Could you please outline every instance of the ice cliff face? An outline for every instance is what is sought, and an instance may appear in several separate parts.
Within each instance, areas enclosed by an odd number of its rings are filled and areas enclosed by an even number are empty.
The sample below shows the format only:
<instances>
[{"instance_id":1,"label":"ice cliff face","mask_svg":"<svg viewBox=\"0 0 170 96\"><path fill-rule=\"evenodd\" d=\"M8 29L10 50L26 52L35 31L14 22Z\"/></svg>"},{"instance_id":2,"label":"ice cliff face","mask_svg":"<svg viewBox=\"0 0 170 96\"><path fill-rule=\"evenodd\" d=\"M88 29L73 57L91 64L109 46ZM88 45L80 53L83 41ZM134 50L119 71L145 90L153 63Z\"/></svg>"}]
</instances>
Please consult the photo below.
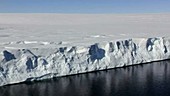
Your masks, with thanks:
<instances>
[{"instance_id":1,"label":"ice cliff face","mask_svg":"<svg viewBox=\"0 0 170 96\"><path fill-rule=\"evenodd\" d=\"M24 48L12 49L4 48L4 49L1 53L1 57L2 59L0 63L0 86L27 81L39 80L56 77L74 74L76 74L94 71L107 69L126 66L131 65L138 64L155 61L161 60L170 59L170 38L165 38L159 37L161 38L138 38L123 40L114 41L98 43L87 46L57 46L57 44L55 48Z\"/></svg>"}]
</instances>

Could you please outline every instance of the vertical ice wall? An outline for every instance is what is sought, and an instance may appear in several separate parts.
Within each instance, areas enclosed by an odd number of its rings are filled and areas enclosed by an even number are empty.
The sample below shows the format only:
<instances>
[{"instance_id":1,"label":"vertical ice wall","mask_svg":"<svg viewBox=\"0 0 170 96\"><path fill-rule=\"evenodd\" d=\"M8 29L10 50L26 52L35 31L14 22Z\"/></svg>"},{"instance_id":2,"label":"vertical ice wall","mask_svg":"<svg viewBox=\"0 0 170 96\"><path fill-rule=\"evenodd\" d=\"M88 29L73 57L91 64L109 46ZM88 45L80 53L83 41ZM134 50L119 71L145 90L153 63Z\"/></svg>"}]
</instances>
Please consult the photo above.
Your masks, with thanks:
<instances>
[{"instance_id":1,"label":"vertical ice wall","mask_svg":"<svg viewBox=\"0 0 170 96\"><path fill-rule=\"evenodd\" d=\"M137 64L168 59L170 59L170 38L160 37L158 38L138 38L123 40L113 41L93 44L88 46L68 46L58 47L56 44L56 47L48 48L37 48L7 49L3 49L2 54L2 59L0 63L0 86L27 81L40 80L55 77L82 73L94 71L107 69L126 66Z\"/></svg>"}]
</instances>

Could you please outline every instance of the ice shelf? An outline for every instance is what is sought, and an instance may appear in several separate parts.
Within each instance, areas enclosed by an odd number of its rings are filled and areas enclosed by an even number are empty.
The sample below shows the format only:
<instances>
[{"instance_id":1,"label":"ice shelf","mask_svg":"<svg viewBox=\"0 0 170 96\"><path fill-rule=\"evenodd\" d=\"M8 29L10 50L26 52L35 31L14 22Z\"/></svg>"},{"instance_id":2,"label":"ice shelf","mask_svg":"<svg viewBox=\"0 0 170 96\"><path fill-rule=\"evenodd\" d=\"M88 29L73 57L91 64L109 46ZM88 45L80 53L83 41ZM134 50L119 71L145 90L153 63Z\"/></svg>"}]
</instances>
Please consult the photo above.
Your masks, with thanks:
<instances>
[{"instance_id":1,"label":"ice shelf","mask_svg":"<svg viewBox=\"0 0 170 96\"><path fill-rule=\"evenodd\" d=\"M101 15L97 14L93 15L67 14L61 15L63 14L0 14L0 72L0 86L28 81L40 80L69 75L89 72L108 69L150 62L162 60L170 59L170 22L170 14L159 14L117 15Z\"/></svg>"}]
</instances>

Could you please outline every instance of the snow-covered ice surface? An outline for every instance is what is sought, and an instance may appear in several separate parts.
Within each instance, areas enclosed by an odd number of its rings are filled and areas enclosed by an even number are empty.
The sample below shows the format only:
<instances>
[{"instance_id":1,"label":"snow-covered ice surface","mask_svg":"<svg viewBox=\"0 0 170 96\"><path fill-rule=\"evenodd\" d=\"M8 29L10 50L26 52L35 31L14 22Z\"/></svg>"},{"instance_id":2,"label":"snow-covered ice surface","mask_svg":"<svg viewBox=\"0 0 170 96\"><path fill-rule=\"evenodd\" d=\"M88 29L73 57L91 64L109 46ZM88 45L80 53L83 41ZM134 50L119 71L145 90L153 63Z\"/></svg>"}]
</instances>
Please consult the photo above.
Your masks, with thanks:
<instances>
[{"instance_id":1,"label":"snow-covered ice surface","mask_svg":"<svg viewBox=\"0 0 170 96\"><path fill-rule=\"evenodd\" d=\"M0 86L22 82L27 81L39 80L61 76L88 72L131 65L167 59L170 59L170 14L123 14L119 15L105 14L0 14L0 82Z\"/></svg>"}]
</instances>

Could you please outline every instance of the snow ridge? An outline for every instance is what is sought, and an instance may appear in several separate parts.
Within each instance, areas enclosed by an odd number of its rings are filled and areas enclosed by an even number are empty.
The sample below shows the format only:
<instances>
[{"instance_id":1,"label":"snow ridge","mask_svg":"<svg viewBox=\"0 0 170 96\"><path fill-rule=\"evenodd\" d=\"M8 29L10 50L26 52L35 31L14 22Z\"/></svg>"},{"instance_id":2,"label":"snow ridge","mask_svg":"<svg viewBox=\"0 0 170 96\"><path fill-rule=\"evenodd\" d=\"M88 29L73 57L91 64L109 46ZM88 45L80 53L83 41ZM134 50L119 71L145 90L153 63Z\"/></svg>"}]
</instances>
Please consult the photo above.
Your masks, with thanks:
<instances>
[{"instance_id":1,"label":"snow ridge","mask_svg":"<svg viewBox=\"0 0 170 96\"><path fill-rule=\"evenodd\" d=\"M160 37L154 38L135 38L124 40L113 41L98 43L87 46L67 46L52 48L43 48L13 49L4 49L2 53L2 59L0 63L0 86L28 81L40 80L45 79L62 76L82 73L94 71L107 69L126 66L138 64L155 61L161 60L170 59L170 38ZM26 42L18 42L21 43L28 44L37 42ZM44 46L52 43L45 42Z\"/></svg>"}]
</instances>

